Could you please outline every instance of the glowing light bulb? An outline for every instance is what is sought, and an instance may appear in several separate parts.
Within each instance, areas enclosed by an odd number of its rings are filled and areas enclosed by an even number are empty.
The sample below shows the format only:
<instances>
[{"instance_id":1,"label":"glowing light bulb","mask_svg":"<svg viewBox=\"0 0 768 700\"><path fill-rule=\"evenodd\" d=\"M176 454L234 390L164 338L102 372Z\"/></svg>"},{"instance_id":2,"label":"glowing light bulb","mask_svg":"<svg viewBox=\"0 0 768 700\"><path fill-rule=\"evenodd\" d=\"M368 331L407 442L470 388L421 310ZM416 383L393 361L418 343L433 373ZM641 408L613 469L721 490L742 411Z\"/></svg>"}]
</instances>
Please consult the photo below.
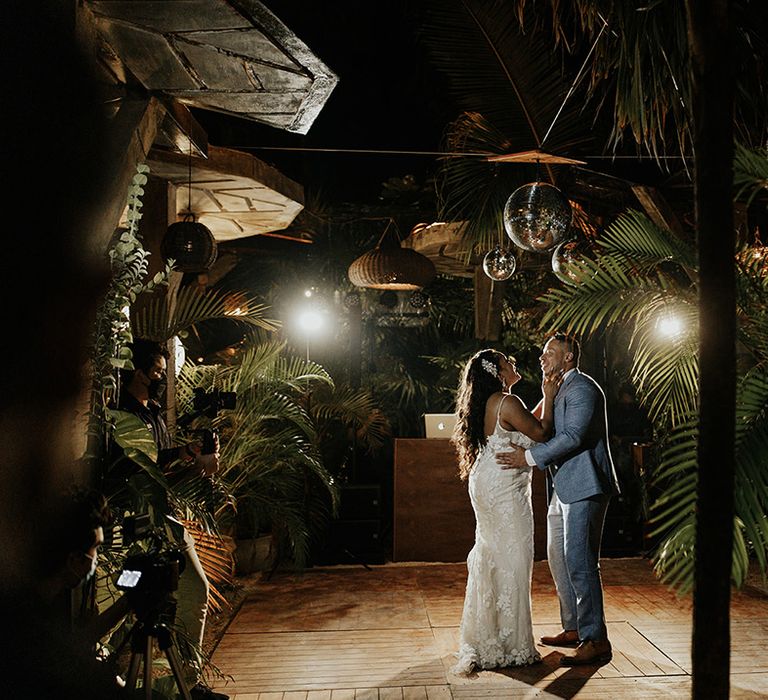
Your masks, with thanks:
<instances>
[{"instance_id":1,"label":"glowing light bulb","mask_svg":"<svg viewBox=\"0 0 768 700\"><path fill-rule=\"evenodd\" d=\"M297 317L298 324L303 331L307 333L312 333L317 331L323 327L323 319L321 314L312 310L305 310L299 314L298 319Z\"/></svg>"},{"instance_id":2,"label":"glowing light bulb","mask_svg":"<svg viewBox=\"0 0 768 700\"><path fill-rule=\"evenodd\" d=\"M656 326L657 332L663 337L670 339L681 335L684 329L684 323L679 317L672 315L668 315L659 319Z\"/></svg>"}]
</instances>

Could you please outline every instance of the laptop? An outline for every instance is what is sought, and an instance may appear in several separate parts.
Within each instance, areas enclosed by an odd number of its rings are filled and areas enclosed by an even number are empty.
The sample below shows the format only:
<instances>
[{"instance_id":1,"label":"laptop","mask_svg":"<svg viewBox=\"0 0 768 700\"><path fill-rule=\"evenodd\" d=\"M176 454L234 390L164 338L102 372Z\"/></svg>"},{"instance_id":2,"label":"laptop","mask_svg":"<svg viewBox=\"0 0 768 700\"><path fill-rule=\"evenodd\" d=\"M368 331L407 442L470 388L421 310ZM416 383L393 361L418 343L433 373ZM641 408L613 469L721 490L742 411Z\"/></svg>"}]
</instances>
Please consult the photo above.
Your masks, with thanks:
<instances>
[{"instance_id":1,"label":"laptop","mask_svg":"<svg viewBox=\"0 0 768 700\"><path fill-rule=\"evenodd\" d=\"M447 439L451 437L457 421L457 416L454 412L449 414L424 414L425 434L426 438L443 438Z\"/></svg>"}]
</instances>

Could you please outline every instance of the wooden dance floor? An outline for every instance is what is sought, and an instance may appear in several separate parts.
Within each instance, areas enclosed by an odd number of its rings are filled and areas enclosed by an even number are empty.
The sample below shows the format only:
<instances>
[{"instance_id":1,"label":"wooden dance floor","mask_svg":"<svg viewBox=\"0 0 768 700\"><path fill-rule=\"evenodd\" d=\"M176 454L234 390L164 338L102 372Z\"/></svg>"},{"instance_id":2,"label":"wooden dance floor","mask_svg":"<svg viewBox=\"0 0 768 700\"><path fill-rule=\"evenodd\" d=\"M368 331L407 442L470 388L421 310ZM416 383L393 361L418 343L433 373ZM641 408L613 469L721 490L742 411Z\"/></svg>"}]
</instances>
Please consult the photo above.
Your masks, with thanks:
<instances>
[{"instance_id":1,"label":"wooden dance floor","mask_svg":"<svg viewBox=\"0 0 768 700\"><path fill-rule=\"evenodd\" d=\"M282 573L257 584L230 624L213 654L213 663L230 678L213 684L235 700L489 700L496 698L604 698L608 700L691 697L691 607L689 598L681 599L655 580L646 559L603 559L602 566L609 634L615 654L611 663L601 667L559 668L559 650L540 646L543 663L524 668L483 671L468 677L452 675L466 575L465 564L393 564L382 566L311 569L300 575ZM731 698L768 698L768 595L750 588L734 594L732 605ZM533 616L535 636L560 631L557 601L546 562L535 562L533 592Z\"/></svg>"}]
</instances>

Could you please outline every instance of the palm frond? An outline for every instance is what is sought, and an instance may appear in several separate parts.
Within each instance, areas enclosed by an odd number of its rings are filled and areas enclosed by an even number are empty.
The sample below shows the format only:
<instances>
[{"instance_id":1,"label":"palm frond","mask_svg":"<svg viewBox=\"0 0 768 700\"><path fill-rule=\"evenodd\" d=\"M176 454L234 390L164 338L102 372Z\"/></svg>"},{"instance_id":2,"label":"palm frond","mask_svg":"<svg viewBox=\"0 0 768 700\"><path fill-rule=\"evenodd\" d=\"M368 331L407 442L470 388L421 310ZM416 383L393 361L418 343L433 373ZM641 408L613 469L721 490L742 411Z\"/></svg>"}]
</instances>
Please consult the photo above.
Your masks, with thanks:
<instances>
[{"instance_id":1,"label":"palm frond","mask_svg":"<svg viewBox=\"0 0 768 700\"><path fill-rule=\"evenodd\" d=\"M754 149L749 149L736 141L735 147L734 166L734 186L736 190L736 199L744 199L748 207L756 197L761 194L765 195L768 190L768 149L764 148Z\"/></svg>"},{"instance_id":2,"label":"palm frond","mask_svg":"<svg viewBox=\"0 0 768 700\"><path fill-rule=\"evenodd\" d=\"M226 318L237 323L256 326L268 330L276 330L280 325L278 321L263 317L268 307L253 300L238 292L207 291L202 293L192 287L183 287L178 293L171 313L166 297L162 295L156 296L131 319L131 325L134 336L164 341L207 320Z\"/></svg>"},{"instance_id":3,"label":"palm frond","mask_svg":"<svg viewBox=\"0 0 768 700\"><path fill-rule=\"evenodd\" d=\"M474 250L488 250L506 239L503 221L504 206L511 193L526 181L525 171L496 163L489 163L483 157L449 157L442 162L437 183L440 209L439 218L449 221L467 221L461 232L465 252L464 259L468 261ZM490 155L500 155L510 151L509 141L480 114L475 112L465 112L449 126L445 136L444 149L449 152L486 153Z\"/></svg>"},{"instance_id":4,"label":"palm frond","mask_svg":"<svg viewBox=\"0 0 768 700\"><path fill-rule=\"evenodd\" d=\"M736 436L736 472L735 507L746 536L750 542L762 571L768 570L768 471L765 466L768 462L768 376L764 364L751 369L740 382L737 397Z\"/></svg>"},{"instance_id":5,"label":"palm frond","mask_svg":"<svg viewBox=\"0 0 768 700\"><path fill-rule=\"evenodd\" d=\"M310 407L315 422L338 420L344 425L354 429L358 440L370 451L380 448L391 433L388 421L368 392L343 385L334 391L320 390L313 392Z\"/></svg>"},{"instance_id":6,"label":"palm frond","mask_svg":"<svg viewBox=\"0 0 768 700\"><path fill-rule=\"evenodd\" d=\"M654 269L665 263L673 262L690 274L696 269L696 252L693 244L679 238L667 229L662 229L651 221L648 216L639 211L630 209L623 213L609 225L600 237L600 248L609 253L627 258L633 262L639 271Z\"/></svg>"},{"instance_id":7,"label":"palm frond","mask_svg":"<svg viewBox=\"0 0 768 700\"><path fill-rule=\"evenodd\" d=\"M657 157L667 152L669 137L674 134L677 141L674 147L685 154L688 149L688 106L690 102L690 83L687 72L688 58L684 9L679 3L657 2L638 7L632 3L618 3L600 0L577 0L573 4L551 0L549 14L540 6L536 7L539 27L545 23L539 18L546 17L551 26L555 41L565 46L568 54L589 58L589 96L593 99L592 107L607 108L611 113L613 125L610 141L616 148L628 130L636 143ZM520 12L534 3L519 0L516 4Z\"/></svg>"},{"instance_id":8,"label":"palm frond","mask_svg":"<svg viewBox=\"0 0 768 700\"><path fill-rule=\"evenodd\" d=\"M563 67L539 33L521 31L516 8L512 4L499 0L458 0L443 1L435 0L429 3L422 36L435 67L449 78L450 88L463 109L481 113L507 136L510 150L529 150L541 146L570 86L571 78L563 76ZM589 139L577 100L567 102L546 142L546 147L560 154Z\"/></svg>"}]
</instances>

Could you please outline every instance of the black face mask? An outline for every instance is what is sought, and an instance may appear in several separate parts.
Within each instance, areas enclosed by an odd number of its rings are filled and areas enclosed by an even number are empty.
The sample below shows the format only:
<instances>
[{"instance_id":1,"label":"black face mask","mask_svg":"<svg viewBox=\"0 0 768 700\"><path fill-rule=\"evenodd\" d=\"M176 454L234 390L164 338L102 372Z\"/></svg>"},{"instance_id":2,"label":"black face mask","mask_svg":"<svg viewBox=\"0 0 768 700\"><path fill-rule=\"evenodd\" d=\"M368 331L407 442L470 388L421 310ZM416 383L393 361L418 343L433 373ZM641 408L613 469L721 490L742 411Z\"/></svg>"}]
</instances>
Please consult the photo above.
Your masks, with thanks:
<instances>
[{"instance_id":1,"label":"black face mask","mask_svg":"<svg viewBox=\"0 0 768 700\"><path fill-rule=\"evenodd\" d=\"M151 380L148 387L148 394L150 399L156 400L165 392L166 384L166 380Z\"/></svg>"}]
</instances>

